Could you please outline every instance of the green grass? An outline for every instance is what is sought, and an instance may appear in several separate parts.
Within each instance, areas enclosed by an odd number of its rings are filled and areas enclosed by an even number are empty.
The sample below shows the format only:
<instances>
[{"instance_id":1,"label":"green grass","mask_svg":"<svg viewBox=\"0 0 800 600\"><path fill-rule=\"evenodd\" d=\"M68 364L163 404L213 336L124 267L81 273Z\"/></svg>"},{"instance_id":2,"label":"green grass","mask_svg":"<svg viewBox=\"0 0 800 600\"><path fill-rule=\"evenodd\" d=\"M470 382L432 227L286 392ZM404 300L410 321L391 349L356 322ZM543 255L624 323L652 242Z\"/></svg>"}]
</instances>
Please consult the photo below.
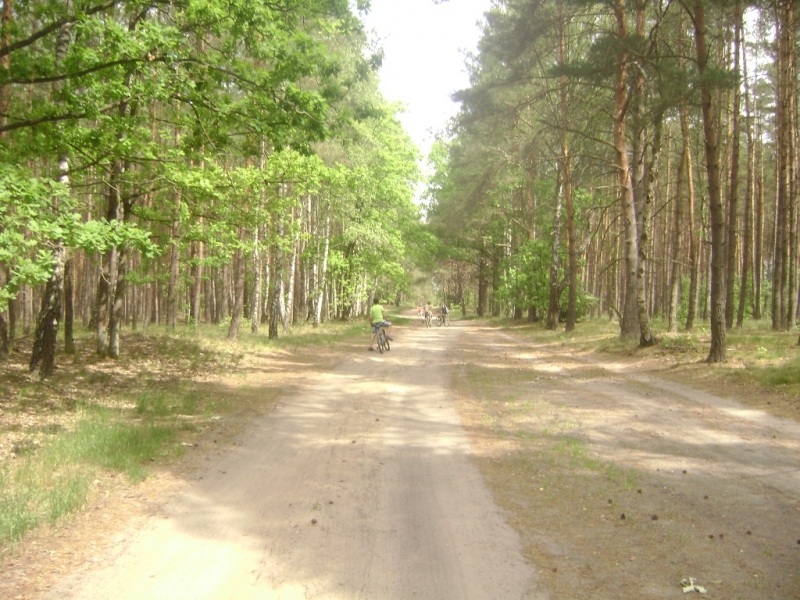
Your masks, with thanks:
<instances>
[{"instance_id":1,"label":"green grass","mask_svg":"<svg viewBox=\"0 0 800 600\"><path fill-rule=\"evenodd\" d=\"M800 349L797 332L773 332L769 320L746 320L742 328L729 331L726 337L728 363L721 365L722 369L729 366L729 377L766 386L800 386ZM484 319L486 324L513 330L515 334L536 343L547 344L562 348L566 347L579 351L626 355L638 352L638 340L620 340L618 323L605 318L587 319L579 322L575 331L568 333L564 332L562 323L558 331L547 331L542 324L502 318ZM668 332L666 322L655 318L651 324L658 343L654 351L673 356L680 362L695 362L703 360L707 354L710 342L710 334L707 323L698 321L692 331Z\"/></svg>"},{"instance_id":2,"label":"green grass","mask_svg":"<svg viewBox=\"0 0 800 600\"><path fill-rule=\"evenodd\" d=\"M88 501L92 484L101 471L125 474L131 482L141 481L148 476L148 465L157 459L180 453L181 447L175 444L178 423L174 420L164 423L147 420L135 420L119 411L93 409L86 411L73 429L55 433L53 438L39 446L28 443L28 449L0 471L0 548L11 545L20 540L28 531L45 523L54 524L63 517L83 507ZM169 401L168 406L182 406L180 402ZM173 410L162 412L162 416L174 415Z\"/></svg>"},{"instance_id":3,"label":"green grass","mask_svg":"<svg viewBox=\"0 0 800 600\"><path fill-rule=\"evenodd\" d=\"M174 331L160 326L126 335L118 369L92 363L76 368L71 375L89 389L100 389L98 401L87 399L65 405L60 410L80 411L78 420L71 418L66 426L54 423L33 428L6 427L6 431L23 432L27 435L15 445L16 458L0 467L0 550L13 546L29 531L44 524L53 524L87 505L95 488L94 480L119 473L134 483L146 478L153 464L182 453L177 437L180 432L197 430L205 418L227 412L229 404L225 399L191 380L196 372L236 374L242 357L301 347L327 346L367 336L370 328L363 318L348 322L326 322L315 328L307 323L298 324L271 341L264 326L258 335L251 334L249 321L242 321L239 343L227 342L227 325L180 326ZM13 405L4 406L4 411L44 410L41 399L44 387L26 383L16 387L17 399ZM133 384L126 385L118 376L121 369ZM408 320L394 315L392 319L399 324ZM118 393L105 392L121 383Z\"/></svg>"},{"instance_id":4,"label":"green grass","mask_svg":"<svg viewBox=\"0 0 800 600\"><path fill-rule=\"evenodd\" d=\"M158 389L140 392L136 396L134 412L140 416L148 415L155 417L165 417L171 415L192 415L196 413L197 407L196 393L191 390L181 391L168 391Z\"/></svg>"}]
</instances>

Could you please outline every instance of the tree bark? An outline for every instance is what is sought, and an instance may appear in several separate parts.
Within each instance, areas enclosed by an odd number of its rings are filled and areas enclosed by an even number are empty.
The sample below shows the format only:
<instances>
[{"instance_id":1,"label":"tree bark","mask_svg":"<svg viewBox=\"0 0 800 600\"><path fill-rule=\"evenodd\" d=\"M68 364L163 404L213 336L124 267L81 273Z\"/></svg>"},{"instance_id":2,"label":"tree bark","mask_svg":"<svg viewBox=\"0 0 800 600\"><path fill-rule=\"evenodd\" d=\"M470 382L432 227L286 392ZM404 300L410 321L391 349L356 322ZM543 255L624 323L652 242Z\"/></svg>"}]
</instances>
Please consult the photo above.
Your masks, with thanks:
<instances>
[{"instance_id":1,"label":"tree bark","mask_svg":"<svg viewBox=\"0 0 800 600\"><path fill-rule=\"evenodd\" d=\"M741 265L741 275L736 325L740 330L743 325L749 280L750 280L750 266L752 258L753 234L753 219L755 167L755 148L753 132L750 92L747 64L747 55L745 51L742 55L742 61L745 97L745 109L746 117L745 128L747 140L747 170L744 213L743 238Z\"/></svg>"},{"instance_id":2,"label":"tree bark","mask_svg":"<svg viewBox=\"0 0 800 600\"><path fill-rule=\"evenodd\" d=\"M709 209L711 220L711 255L710 304L711 346L706 362L713 363L726 361L725 294L726 241L725 234L725 213L721 196L718 150L718 132L712 97L711 83L706 77L709 62L706 41L706 28L704 0L694 0L694 21L697 64L700 80L701 103L709 200Z\"/></svg>"},{"instance_id":3,"label":"tree bark","mask_svg":"<svg viewBox=\"0 0 800 600\"><path fill-rule=\"evenodd\" d=\"M571 162L568 139L568 115L567 76L562 74L560 78L561 151L562 182L564 189L564 197L566 210L568 250L568 302L565 328L567 332L575 330L577 316L577 257L575 235L575 226L571 176ZM559 62L562 66L567 64L566 48L566 34L567 18L564 12L563 0L558 3L559 17Z\"/></svg>"},{"instance_id":4,"label":"tree bark","mask_svg":"<svg viewBox=\"0 0 800 600\"><path fill-rule=\"evenodd\" d=\"M283 275L282 271L283 253L281 247L281 242L283 235L283 223L280 217L277 217L277 241L275 245L274 260L274 276L270 301L269 339L274 339L278 337L278 325L283 321Z\"/></svg>"},{"instance_id":5,"label":"tree bark","mask_svg":"<svg viewBox=\"0 0 800 600\"><path fill-rule=\"evenodd\" d=\"M329 202L326 218L324 237L324 247L321 267L320 270L320 277L319 288L317 292L313 322L313 326L316 327L320 324L321 320L324 295L326 289L327 277L328 260L330 236L330 204Z\"/></svg>"},{"instance_id":6,"label":"tree bark","mask_svg":"<svg viewBox=\"0 0 800 600\"><path fill-rule=\"evenodd\" d=\"M167 294L167 326L173 330L177 327L178 301L179 261L179 238L180 227L179 218L182 200L180 192L176 192L175 197L175 207L170 240L171 244L169 280Z\"/></svg>"},{"instance_id":7,"label":"tree bark","mask_svg":"<svg viewBox=\"0 0 800 600\"><path fill-rule=\"evenodd\" d=\"M253 250L252 254L254 278L252 303L250 316L251 320L251 333L257 334L259 329L262 291L262 268L260 242L260 225L255 227L253 235Z\"/></svg>"},{"instance_id":8,"label":"tree bark","mask_svg":"<svg viewBox=\"0 0 800 600\"><path fill-rule=\"evenodd\" d=\"M73 289L74 269L74 258L70 258L65 262L64 277L64 333L65 341L64 350L66 354L74 354L75 350L73 330L74 322L74 293Z\"/></svg>"},{"instance_id":9,"label":"tree bark","mask_svg":"<svg viewBox=\"0 0 800 600\"><path fill-rule=\"evenodd\" d=\"M736 85L734 89L732 115L730 183L729 183L727 239L725 320L726 328L730 329L733 325L733 321L735 305L735 285L737 270L737 256L738 242L737 238L739 161L741 94L741 85ZM737 0L734 7L734 72L738 73L740 66L740 53L743 10L741 2Z\"/></svg>"},{"instance_id":10,"label":"tree bark","mask_svg":"<svg viewBox=\"0 0 800 600\"><path fill-rule=\"evenodd\" d=\"M637 274L638 270L637 223L628 153L626 133L627 91L627 81L629 54L627 49L628 29L625 0L614 0L614 12L617 28L617 38L621 49L617 57L617 77L614 93L614 142L617 174L620 193L620 203L624 226L625 287L624 296L624 304L621 323L621 338L634 339L639 338L640 330L637 302Z\"/></svg>"},{"instance_id":11,"label":"tree bark","mask_svg":"<svg viewBox=\"0 0 800 600\"><path fill-rule=\"evenodd\" d=\"M10 349L8 337L8 329L7 322L4 315L4 311L0 310L0 360L6 360L10 353ZM7 284L6 277L6 270L0 265L0 290Z\"/></svg>"},{"instance_id":12,"label":"tree bark","mask_svg":"<svg viewBox=\"0 0 800 600\"><path fill-rule=\"evenodd\" d=\"M33 350L29 365L30 372L37 373L43 378L50 376L54 370L56 345L61 309L61 298L63 287L64 264L66 259L66 251L61 239L55 241L52 255L53 263L53 272L46 285L34 336ZM72 24L65 24L60 28L55 47L55 63L58 68L63 63L71 42L72 32ZM57 165L57 180L66 187L70 185L69 177L70 163L66 148L59 153ZM58 102L62 84L58 83L53 86L54 97ZM73 0L65 0L66 9L71 10Z\"/></svg>"},{"instance_id":13,"label":"tree bark","mask_svg":"<svg viewBox=\"0 0 800 600\"><path fill-rule=\"evenodd\" d=\"M556 199L554 211L551 245L551 255L549 275L549 300L546 327L549 331L558 329L561 302L560 298L562 290L560 279L561 264L560 255L562 228L562 201L564 193L564 183L562 180L556 193Z\"/></svg>"},{"instance_id":14,"label":"tree bark","mask_svg":"<svg viewBox=\"0 0 800 600\"><path fill-rule=\"evenodd\" d=\"M654 119L654 133L651 154L651 159L648 171L645 196L641 214L641 228L638 241L637 298L637 304L640 330L639 343L640 347L648 347L655 344L655 339L652 333L646 298L646 275L647 253L649 246L649 235L651 227L651 217L659 171L660 158L663 128L663 116L659 112Z\"/></svg>"},{"instance_id":15,"label":"tree bark","mask_svg":"<svg viewBox=\"0 0 800 600\"><path fill-rule=\"evenodd\" d=\"M240 244L236 251L234 263L234 268L235 272L234 279L234 303L231 320L226 338L231 341L238 340L240 325L243 314L244 300L245 276L245 264L243 246ZM243 235L240 231L240 242L242 241Z\"/></svg>"},{"instance_id":16,"label":"tree bark","mask_svg":"<svg viewBox=\"0 0 800 600\"><path fill-rule=\"evenodd\" d=\"M677 185L674 208L672 250L668 320L668 330L673 333L678 331L678 308L680 301L680 294L682 273L681 256L682 252L683 224L684 190L688 189L689 161L688 105L683 101L680 110L680 123L682 138L682 150L677 172ZM690 248L690 262L692 255L693 248ZM689 235L693 237L694 233L690 230Z\"/></svg>"}]
</instances>

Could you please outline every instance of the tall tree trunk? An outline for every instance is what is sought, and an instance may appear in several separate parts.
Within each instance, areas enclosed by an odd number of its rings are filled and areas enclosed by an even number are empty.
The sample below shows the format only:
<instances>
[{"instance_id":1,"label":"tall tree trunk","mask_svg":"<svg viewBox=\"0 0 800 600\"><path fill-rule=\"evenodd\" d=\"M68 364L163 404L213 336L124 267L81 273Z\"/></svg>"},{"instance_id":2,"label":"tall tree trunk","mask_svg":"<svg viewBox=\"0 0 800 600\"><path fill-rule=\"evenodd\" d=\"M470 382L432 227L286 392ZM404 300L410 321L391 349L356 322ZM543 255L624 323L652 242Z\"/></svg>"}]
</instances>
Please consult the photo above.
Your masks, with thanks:
<instances>
[{"instance_id":1,"label":"tall tree trunk","mask_svg":"<svg viewBox=\"0 0 800 600\"><path fill-rule=\"evenodd\" d=\"M234 263L234 304L232 312L232 316L227 335L227 339L233 341L238 340L240 325L243 314L244 300L245 276L246 273L243 246L240 242L240 244L236 251ZM243 234L241 231L239 237L241 242L243 242Z\"/></svg>"},{"instance_id":2,"label":"tall tree trunk","mask_svg":"<svg viewBox=\"0 0 800 600\"><path fill-rule=\"evenodd\" d=\"M328 203L324 235L324 247L321 267L320 270L320 277L319 288L317 292L313 322L313 326L316 327L320 324L321 320L323 300L326 288L330 235L330 203Z\"/></svg>"},{"instance_id":3,"label":"tall tree trunk","mask_svg":"<svg viewBox=\"0 0 800 600\"><path fill-rule=\"evenodd\" d=\"M728 229L726 267L726 281L725 320L726 328L730 329L733 325L735 292L735 285L737 270L737 256L738 242L737 238L739 161L741 94L741 86L736 84L733 95L730 178L728 202ZM740 66L740 54L743 11L741 2L737 0L734 7L734 72L738 73Z\"/></svg>"},{"instance_id":4,"label":"tall tree trunk","mask_svg":"<svg viewBox=\"0 0 800 600\"><path fill-rule=\"evenodd\" d=\"M4 311L0 310L0 361L7 359L10 353L10 348L8 340L8 331L7 322L4 315ZM0 265L0 290L7 284L6 275L6 270Z\"/></svg>"},{"instance_id":5,"label":"tall tree trunk","mask_svg":"<svg viewBox=\"0 0 800 600\"><path fill-rule=\"evenodd\" d=\"M737 328L741 329L743 325L750 273L749 269L752 258L753 234L753 219L755 167L755 146L753 132L750 91L747 64L747 52L742 52L742 62L745 97L745 109L746 119L745 126L747 141L747 170L744 213L743 240L741 263L741 275L736 324Z\"/></svg>"},{"instance_id":6,"label":"tall tree trunk","mask_svg":"<svg viewBox=\"0 0 800 600\"><path fill-rule=\"evenodd\" d=\"M790 2L787 9L788 39L787 91L788 101L788 124L789 180L787 205L788 219L788 243L786 272L787 270L786 329L790 331L794 330L797 322L797 282L798 250L797 246L798 174L797 81L796 57L797 53L796 34L797 25L794 15L794 3Z\"/></svg>"},{"instance_id":7,"label":"tall tree trunk","mask_svg":"<svg viewBox=\"0 0 800 600\"><path fill-rule=\"evenodd\" d=\"M262 283L262 276L263 272L262 268L260 242L260 225L255 227L253 235L253 250L252 254L254 278L253 293L250 318L251 318L251 333L257 334L259 329L261 305Z\"/></svg>"},{"instance_id":8,"label":"tall tree trunk","mask_svg":"<svg viewBox=\"0 0 800 600\"><path fill-rule=\"evenodd\" d=\"M620 203L624 228L625 288L620 334L622 338L635 339L639 337L640 331L637 302L637 275L638 269L637 222L626 135L627 87L629 54L627 49L628 29L625 0L614 0L614 12L617 28L617 37L620 48L617 57L617 76L614 93L614 143L616 158L616 166L620 195Z\"/></svg>"},{"instance_id":9,"label":"tall tree trunk","mask_svg":"<svg viewBox=\"0 0 800 600\"><path fill-rule=\"evenodd\" d=\"M757 120L756 147L756 174L754 196L755 203L754 212L754 250L753 261L754 269L753 280L754 284L753 301L753 320L760 320L762 316L762 309L761 300L763 271L762 270L764 215L764 178L763 147L760 120Z\"/></svg>"},{"instance_id":10,"label":"tall tree trunk","mask_svg":"<svg viewBox=\"0 0 800 600\"><path fill-rule=\"evenodd\" d=\"M706 362L713 363L726 361L725 294L726 239L725 234L725 212L721 197L718 148L718 133L712 97L712 85L706 76L709 64L706 40L706 29L704 0L694 0L694 23L697 66L700 77L701 107L702 109L708 192L709 196L709 209L711 220L711 279L710 283L711 323L711 348Z\"/></svg>"},{"instance_id":11,"label":"tall tree trunk","mask_svg":"<svg viewBox=\"0 0 800 600\"><path fill-rule=\"evenodd\" d=\"M34 336L33 350L29 365L31 373L38 372L42 378L51 376L55 363L55 350L61 310L61 298L63 287L64 264L66 259L66 251L61 239L55 241L52 255L53 265L53 272L46 285ZM71 42L72 32L72 24L63 24L59 31L55 48L55 59L56 71L63 63ZM65 144L61 140L62 146L57 163L57 180L67 188L70 184L69 177L70 163ZM62 82L53 83L53 95L56 102L60 101L60 93L63 86ZM65 10L70 11L72 7L72 0L65 0Z\"/></svg>"},{"instance_id":12,"label":"tall tree trunk","mask_svg":"<svg viewBox=\"0 0 800 600\"><path fill-rule=\"evenodd\" d=\"M487 303L488 285L486 274L487 270L486 259L482 255L478 260L478 293L477 314L480 318L486 314Z\"/></svg>"},{"instance_id":13,"label":"tall tree trunk","mask_svg":"<svg viewBox=\"0 0 800 600\"><path fill-rule=\"evenodd\" d=\"M53 253L53 273L47 282L36 328L31 359L29 365L30 372L39 374L42 378L50 376L53 372L55 361L55 351L61 311L61 298L63 286L66 251L62 244L58 244Z\"/></svg>"},{"instance_id":14,"label":"tall tree trunk","mask_svg":"<svg viewBox=\"0 0 800 600\"><path fill-rule=\"evenodd\" d=\"M649 234L651 227L651 217L659 171L660 157L663 133L663 115L659 113L654 116L654 132L651 153L651 159L648 171L645 197L641 213L641 228L638 241L637 301L640 331L640 347L652 346L655 342L651 328L646 299L646 278L647 253L650 243Z\"/></svg>"},{"instance_id":15,"label":"tall tree trunk","mask_svg":"<svg viewBox=\"0 0 800 600\"><path fill-rule=\"evenodd\" d=\"M566 214L566 222L568 245L568 303L565 329L569 332L575 329L577 317L577 257L575 235L575 226L571 176L571 161L568 142L568 115L567 80L566 75L561 75L560 80L561 149L562 184L564 189L564 195ZM567 18L564 12L563 0L558 3L559 17L559 62L562 66L567 64L566 48L566 34Z\"/></svg>"},{"instance_id":16,"label":"tall tree trunk","mask_svg":"<svg viewBox=\"0 0 800 600\"><path fill-rule=\"evenodd\" d=\"M277 224L277 243L275 244L274 261L274 276L270 301L269 339L274 339L278 337L278 326L283 320L283 271L282 267L283 259L283 254L281 246L281 242L283 237L283 222L281 216L276 216Z\"/></svg>"},{"instance_id":17,"label":"tall tree trunk","mask_svg":"<svg viewBox=\"0 0 800 600\"><path fill-rule=\"evenodd\" d=\"M681 154L677 172L677 185L675 197L674 216L672 226L672 251L669 290L668 330L673 333L678 331L678 308L680 301L680 295L682 271L681 258L682 253L683 225L684 190L688 187L686 182L688 170L689 155L688 132L688 108L685 102L681 104L680 115L681 130L683 141Z\"/></svg>"},{"instance_id":18,"label":"tall tree trunk","mask_svg":"<svg viewBox=\"0 0 800 600\"><path fill-rule=\"evenodd\" d=\"M73 330L74 320L74 293L73 289L74 269L74 258L70 258L65 262L64 277L64 326L65 342L64 351L68 354L74 354L75 350Z\"/></svg>"},{"instance_id":19,"label":"tall tree trunk","mask_svg":"<svg viewBox=\"0 0 800 600\"><path fill-rule=\"evenodd\" d=\"M108 349L108 356L115 359L120 357L120 338L121 328L124 318L125 301L127 289L128 258L128 248L124 244L117 248L117 265L110 311L108 327L109 340ZM129 222L132 210L131 199L127 197L122 199L122 221L125 223Z\"/></svg>"},{"instance_id":20,"label":"tall tree trunk","mask_svg":"<svg viewBox=\"0 0 800 600\"><path fill-rule=\"evenodd\" d=\"M547 329L555 331L558 327L561 304L560 296L563 289L560 282L560 274L561 266L560 253L562 229L562 203L564 192L564 183L562 180L556 193L556 201L554 209L553 225L551 243L551 254L549 276L549 301L546 325Z\"/></svg>"},{"instance_id":21,"label":"tall tree trunk","mask_svg":"<svg viewBox=\"0 0 800 600\"><path fill-rule=\"evenodd\" d=\"M296 230L293 236L293 240L292 244L293 248L289 269L289 274L287 286L288 290L287 295L284 313L282 319L282 327L284 332L290 329L293 318L295 285L297 269L299 248L299 230Z\"/></svg>"},{"instance_id":22,"label":"tall tree trunk","mask_svg":"<svg viewBox=\"0 0 800 600\"><path fill-rule=\"evenodd\" d=\"M201 305L201 297L203 288L204 260L204 243L200 240L194 241L194 252L193 283L191 290L192 294L190 308L190 313L194 327L197 328L200 321ZM202 216L199 221L202 227Z\"/></svg>"},{"instance_id":23,"label":"tall tree trunk","mask_svg":"<svg viewBox=\"0 0 800 600\"><path fill-rule=\"evenodd\" d=\"M170 240L170 263L169 280L167 294L167 311L166 315L167 319L167 326L171 329L175 329L177 325L178 301L179 265L179 240L180 226L179 217L181 208L182 200L180 192L176 192L175 199L174 215L172 224Z\"/></svg>"},{"instance_id":24,"label":"tall tree trunk","mask_svg":"<svg viewBox=\"0 0 800 600\"><path fill-rule=\"evenodd\" d=\"M94 313L94 320L96 339L96 352L101 355L107 355L109 348L108 332L112 300L119 264L119 250L115 245L101 256L101 276L97 285ZM112 161L106 197L106 219L109 223L119 219L120 193L122 166L119 160Z\"/></svg>"}]
</instances>

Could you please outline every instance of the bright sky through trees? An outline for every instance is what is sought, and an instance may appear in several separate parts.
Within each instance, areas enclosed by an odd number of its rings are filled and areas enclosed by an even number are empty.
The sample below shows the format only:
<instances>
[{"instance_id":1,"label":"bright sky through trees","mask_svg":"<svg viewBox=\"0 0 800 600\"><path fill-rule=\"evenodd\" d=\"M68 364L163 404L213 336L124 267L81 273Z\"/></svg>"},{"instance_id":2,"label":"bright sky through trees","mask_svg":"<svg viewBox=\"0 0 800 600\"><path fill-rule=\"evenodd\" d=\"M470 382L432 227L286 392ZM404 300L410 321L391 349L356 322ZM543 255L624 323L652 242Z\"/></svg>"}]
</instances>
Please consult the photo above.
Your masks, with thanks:
<instances>
[{"instance_id":1,"label":"bright sky through trees","mask_svg":"<svg viewBox=\"0 0 800 600\"><path fill-rule=\"evenodd\" d=\"M416 144L426 155L436 133L444 128L448 119L455 114L459 106L449 98L454 91L468 87L469 82L464 63L464 52L475 52L480 33L477 23L491 4L491 0L450 0L436 5L433 0L372 0L370 13L366 17L367 28L375 33L385 53L384 63L380 72L381 88L388 101L401 101L408 111L399 117Z\"/></svg>"}]
</instances>

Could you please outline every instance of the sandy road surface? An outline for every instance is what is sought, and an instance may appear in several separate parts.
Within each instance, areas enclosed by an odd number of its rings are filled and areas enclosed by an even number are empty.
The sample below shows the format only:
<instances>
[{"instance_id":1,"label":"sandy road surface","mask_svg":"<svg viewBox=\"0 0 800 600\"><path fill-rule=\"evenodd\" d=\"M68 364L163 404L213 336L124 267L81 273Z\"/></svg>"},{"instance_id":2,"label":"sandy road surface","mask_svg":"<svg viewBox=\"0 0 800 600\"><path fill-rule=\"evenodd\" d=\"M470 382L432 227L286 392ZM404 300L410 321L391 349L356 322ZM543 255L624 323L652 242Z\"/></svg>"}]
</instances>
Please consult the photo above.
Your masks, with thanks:
<instances>
[{"instance_id":1,"label":"sandy road surface","mask_svg":"<svg viewBox=\"0 0 800 600\"><path fill-rule=\"evenodd\" d=\"M776 417L737 401L735 387L700 392L688 371L666 369L663 363L579 352L551 344L527 341L507 332L475 323L464 331L458 350L453 353L454 387L465 397L464 420L476 441L477 461L514 527L522 532L526 556L540 569L540 586L556 598L618 599L625 598L675 598L682 595L678 582L689 575L698 578L712 598L788 600L800 597L800 422Z\"/></svg>"},{"instance_id":2,"label":"sandy road surface","mask_svg":"<svg viewBox=\"0 0 800 600\"><path fill-rule=\"evenodd\" d=\"M104 566L56 584L44 598L101 599L227 599L312 598L371 599L428 598L432 599L539 598L534 573L521 557L521 541L494 503L478 470L469 460L470 447L449 394L441 357L462 334L458 327L424 330L410 326L396 333L392 352L352 354L334 371L306 384L300 394L282 399L274 412L258 421L236 446L207 463L210 467L144 528L130 534L133 538Z\"/></svg>"}]
</instances>

